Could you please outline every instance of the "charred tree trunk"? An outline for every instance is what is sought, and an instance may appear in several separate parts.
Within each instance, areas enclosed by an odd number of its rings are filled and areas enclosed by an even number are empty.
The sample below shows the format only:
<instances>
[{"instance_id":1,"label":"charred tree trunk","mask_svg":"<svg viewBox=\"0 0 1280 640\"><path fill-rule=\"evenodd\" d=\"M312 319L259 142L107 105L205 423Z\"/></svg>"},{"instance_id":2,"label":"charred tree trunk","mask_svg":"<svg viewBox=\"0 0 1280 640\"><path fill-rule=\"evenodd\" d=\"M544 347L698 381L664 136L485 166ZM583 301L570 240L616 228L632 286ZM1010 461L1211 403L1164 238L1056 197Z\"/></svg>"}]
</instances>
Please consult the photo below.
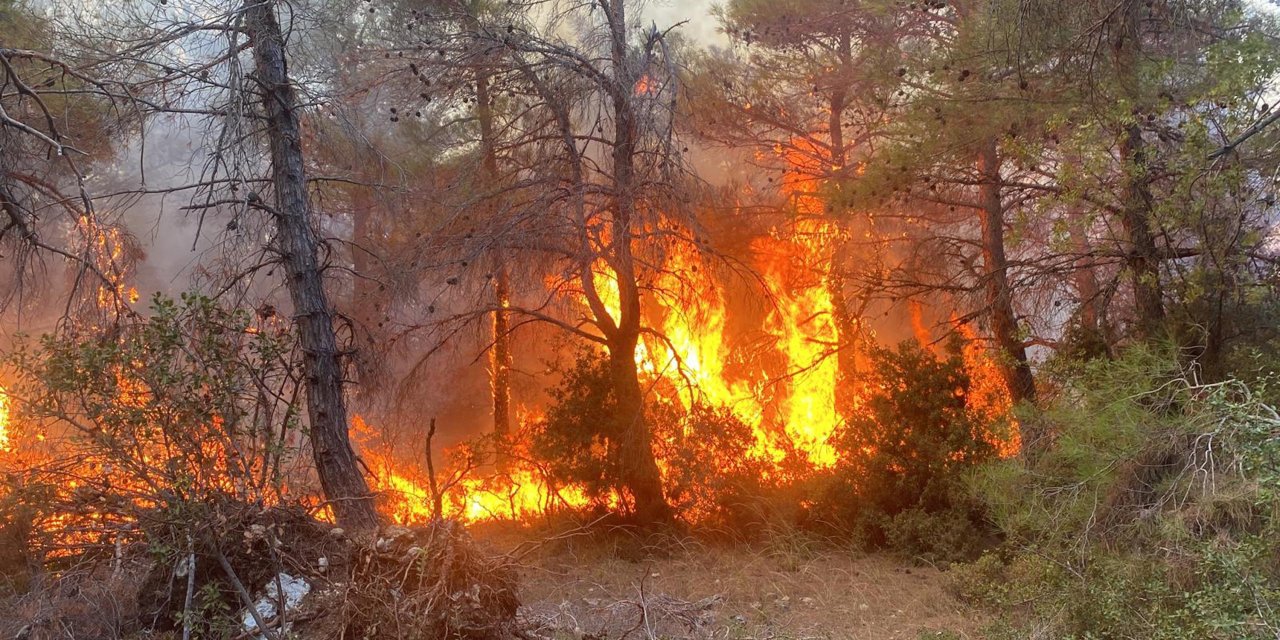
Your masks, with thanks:
<instances>
[{"instance_id":1,"label":"charred tree trunk","mask_svg":"<svg viewBox=\"0 0 1280 640\"><path fill-rule=\"evenodd\" d=\"M512 353L510 339L510 277L507 267L503 247L499 245L492 248L494 277L494 308L492 322L492 342L490 367L493 419L493 431L498 443L497 460L501 465L509 453L506 449L511 431L511 385ZM489 186L498 189L499 173L490 90L490 78L487 70L479 69L476 79L477 109L483 159L483 173ZM488 213L491 220L501 213L502 206L496 199L490 198L487 204Z\"/></svg>"},{"instance_id":2,"label":"charred tree trunk","mask_svg":"<svg viewBox=\"0 0 1280 640\"><path fill-rule=\"evenodd\" d=\"M644 398L634 357L637 340L620 335L609 341L609 371L616 400L621 430L618 449L622 458L620 467L624 475L624 481L634 500L636 517L643 524L660 523L670 519L671 511L665 499L660 475L652 447L651 437L644 411Z\"/></svg>"},{"instance_id":3,"label":"charred tree trunk","mask_svg":"<svg viewBox=\"0 0 1280 640\"><path fill-rule=\"evenodd\" d=\"M347 410L344 397L343 374L333 322L333 313L326 295L317 251L319 242L311 225L310 204L301 143L301 134L296 95L288 75L284 39L274 11L274 2L267 0L248 0L244 6L244 25L252 44L257 79L262 91L262 105L268 134L274 192L275 247L283 264L302 349L311 445L321 485L339 524L356 529L374 529L379 521L367 484L361 474L349 439Z\"/></svg>"},{"instance_id":4,"label":"charred tree trunk","mask_svg":"<svg viewBox=\"0 0 1280 640\"><path fill-rule=\"evenodd\" d=\"M1001 161L996 141L992 139L984 143L979 154L978 167L981 177L979 212L982 230L982 249L985 272L986 299L992 334L1002 353L1004 374L1014 402L1035 400L1034 378L1028 360L1025 347L1019 335L1008 277L1008 265L1005 251L1004 222L1000 169Z\"/></svg>"},{"instance_id":5,"label":"charred tree trunk","mask_svg":"<svg viewBox=\"0 0 1280 640\"><path fill-rule=\"evenodd\" d=\"M831 223L840 233L833 241L828 275L825 284L832 303L837 343L837 365L836 410L838 414L848 416L853 411L857 398L857 387L853 382L857 375L859 345L855 341L858 331L857 319L851 314L844 276L842 272L844 252L840 248L844 240L845 221L830 212ZM845 74L852 64L852 43L849 35L841 35L839 55L844 73L837 79L831 95L829 121L831 168L835 175L842 176L848 160L848 152L844 134L843 112L848 102L848 94L844 84Z\"/></svg>"},{"instance_id":6,"label":"charred tree trunk","mask_svg":"<svg viewBox=\"0 0 1280 640\"><path fill-rule=\"evenodd\" d=\"M634 499L637 518L644 523L655 523L669 519L670 510L663 493L661 478L654 453L635 361L635 354L641 329L641 304L632 246L632 226L636 211L636 192L635 163L637 128L632 102L635 77L628 63L627 48L625 0L613 0L606 4L611 43L611 60L614 77L610 93L615 130L612 151L613 185L610 263L616 273L619 292L619 316L614 335L608 336L610 363L622 424L621 449L624 480Z\"/></svg>"}]
</instances>

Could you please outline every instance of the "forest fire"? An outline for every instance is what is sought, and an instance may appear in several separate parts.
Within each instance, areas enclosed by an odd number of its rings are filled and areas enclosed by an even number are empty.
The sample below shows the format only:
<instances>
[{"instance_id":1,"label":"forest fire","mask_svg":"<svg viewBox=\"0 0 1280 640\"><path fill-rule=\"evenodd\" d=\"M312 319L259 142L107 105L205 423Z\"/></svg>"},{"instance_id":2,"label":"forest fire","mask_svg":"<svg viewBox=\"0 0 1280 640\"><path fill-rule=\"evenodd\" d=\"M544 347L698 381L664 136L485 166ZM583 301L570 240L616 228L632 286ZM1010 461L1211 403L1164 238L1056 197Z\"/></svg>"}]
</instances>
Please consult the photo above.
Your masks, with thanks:
<instances>
[{"instance_id":1,"label":"forest fire","mask_svg":"<svg viewBox=\"0 0 1280 640\"><path fill-rule=\"evenodd\" d=\"M810 475L835 466L839 456L831 438L850 417L840 411L858 411L866 389L840 371L840 350L863 350L867 345L839 332L831 274L832 254L844 236L838 222L826 214L821 181L812 178L812 154L796 153L783 156L788 167L779 191L790 202L792 220L751 241L750 268L767 303L757 329L762 337L749 354L732 348L727 285L717 279L711 258L690 242L663 243L654 256L661 264L642 310L645 326L653 329L641 335L634 359L644 386L656 400L670 402L690 413L698 407L723 407L751 430L748 457L760 465L765 482ZM438 515L469 521L524 520L559 508L580 509L596 503L580 486L559 485L520 454L512 464L475 466L464 444L461 461L433 482L419 465L368 450L364 453L375 469L375 486L384 495L384 510L399 522L425 522ZM987 422L1005 419L1013 402L996 360L971 324L950 322L962 341L965 369L974 384L966 403ZM599 258L591 267L592 287L614 324L622 315L618 276L605 260ZM587 294L558 277L547 277L547 289L571 292L571 301L588 317L592 312ZM941 347L925 326L918 303L910 305L919 345L940 352ZM679 224L663 216L649 231L688 235ZM1005 456L1017 453L1017 441L1000 436L993 444ZM524 432L538 428L543 416L526 414L520 422ZM657 463L664 476L671 475L670 462L659 456ZM358 417L356 432L371 431ZM698 518L696 505L685 517Z\"/></svg>"},{"instance_id":2,"label":"forest fire","mask_svg":"<svg viewBox=\"0 0 1280 640\"><path fill-rule=\"evenodd\" d=\"M807 216L780 233L759 238L751 245L756 257L753 267L765 286L771 303L763 318L762 333L768 337L766 347L749 362L731 359L726 293L699 252L678 244L664 253L664 265L644 314L648 325L659 329L642 337L634 359L647 387L657 396L690 411L699 406L726 408L752 431L749 455L770 477L796 473L797 463L813 472L833 466L838 458L830 439L845 419L837 407L837 393L850 394L854 411L862 403L852 382L841 381L837 353L841 345L834 317L834 303L827 279L807 262L814 256L823 256L839 232L823 219ZM375 470L376 488L384 494L384 510L399 522L425 522L438 515L469 521L526 520L555 509L581 509L594 503L581 487L557 485L546 473L524 462L530 458L523 454L500 469L477 468L464 445L461 459L432 484L419 463L411 464L366 448L365 455ZM996 360L970 324L951 321L963 343L964 368L973 382L967 404L987 421L1003 420L1013 404ZM601 262L593 270L594 287L613 318L619 317L618 286L614 273ZM918 342L928 350L940 347L913 306ZM1017 453L1018 441L1002 437L995 444L1003 456ZM526 431L542 421L541 412L525 412L520 421ZM356 433L373 431L357 416ZM665 476L671 470L662 458L657 461Z\"/></svg>"},{"instance_id":3,"label":"forest fire","mask_svg":"<svg viewBox=\"0 0 1280 640\"><path fill-rule=\"evenodd\" d=\"M829 232L828 223L809 219L797 223L789 237L761 239L758 244L766 258L760 272L775 293L777 303L769 314L768 331L775 336L777 348L785 357L787 364L785 378L789 383L789 394L782 404L785 429L791 445L805 454L809 462L819 467L829 466L835 462L835 454L828 442L840 419L837 412L836 397L839 373L836 352L841 346L834 318L834 308L830 292L820 274L806 271L800 263L806 256L821 255ZM772 454L776 461L780 452L774 448Z\"/></svg>"},{"instance_id":4,"label":"forest fire","mask_svg":"<svg viewBox=\"0 0 1280 640\"><path fill-rule=\"evenodd\" d=\"M470 452L465 445L451 453L455 463L443 470L442 477L432 479L422 466L407 465L371 446L365 447L363 454L373 473L374 488L381 494L382 511L398 523L426 523L437 517L452 518L467 522L530 519L558 507L579 508L590 503L580 490L570 487L555 487L547 477L533 469L515 465L492 474L482 475L472 468ZM361 416L353 416L353 430L358 434L371 434L375 430Z\"/></svg>"},{"instance_id":5,"label":"forest fire","mask_svg":"<svg viewBox=\"0 0 1280 640\"><path fill-rule=\"evenodd\" d=\"M893 637L1274 637L1280 622L1280 418L1275 381L1280 375L1280 20L1257 0L1079 2L1025 16L1010 3L711 0L647 3L640 0L297 3L269 0L133 3L0 0L0 612L0 638L550 638Z\"/></svg>"},{"instance_id":6,"label":"forest fire","mask_svg":"<svg viewBox=\"0 0 1280 640\"><path fill-rule=\"evenodd\" d=\"M817 185L796 166L781 188L794 208L793 219L750 242L750 267L766 305L758 320L758 336L749 354L733 347L740 338L731 334L729 292L712 267L710 257L692 243L674 242L657 251L661 265L643 308L644 323L653 330L643 334L635 352L636 366L653 397L692 412L701 407L724 408L751 431L746 456L759 467L765 483L816 473L838 464L838 454L830 439L850 416L842 414L837 395L854 398L845 409L858 410L861 390L840 374L839 350L861 348L838 330L828 267L832 250L843 232L823 213ZM531 520L552 511L618 506L620 496L592 496L583 486L558 481L534 463L525 443L516 441L503 464L481 458L465 444L451 451L442 469L394 455L365 442L361 452L383 515L399 523L426 523L440 516L464 521ZM969 404L991 421L1003 418L1011 405L1009 392L987 347L969 324L953 323L965 342L964 359L974 385ZM136 301L136 292L122 277L123 243L118 230L83 224L82 230L94 233L97 262L114 283L97 288L97 303L102 308ZM145 413L157 399L143 380L148 363L132 359L113 365L114 401L120 409ZM235 493L243 488L228 480L238 460L235 441L205 440L194 455L205 460L213 475L202 479L220 491ZM614 320L621 316L618 278L604 260L596 261L591 274L597 294ZM138 451L143 464L159 464L176 456L166 445L142 442ZM380 428L354 414L351 426L359 441L371 441ZM0 395L0 450L12 449L8 428L7 397ZM522 433L539 427L543 410L524 408L519 421ZM921 345L933 344L915 305L913 319ZM110 473L81 469L86 481L122 482ZM202 428L218 433L225 430L222 415L211 414ZM673 474L672 462L660 456L656 463L664 476ZM1017 441L998 442L1002 455L1017 453ZM683 516L695 520L706 508L695 503ZM244 335L257 336L261 327L248 324ZM676 223L665 219L661 223L683 234ZM574 303L588 310L582 292ZM547 287L557 288L560 283L548 278Z\"/></svg>"}]
</instances>

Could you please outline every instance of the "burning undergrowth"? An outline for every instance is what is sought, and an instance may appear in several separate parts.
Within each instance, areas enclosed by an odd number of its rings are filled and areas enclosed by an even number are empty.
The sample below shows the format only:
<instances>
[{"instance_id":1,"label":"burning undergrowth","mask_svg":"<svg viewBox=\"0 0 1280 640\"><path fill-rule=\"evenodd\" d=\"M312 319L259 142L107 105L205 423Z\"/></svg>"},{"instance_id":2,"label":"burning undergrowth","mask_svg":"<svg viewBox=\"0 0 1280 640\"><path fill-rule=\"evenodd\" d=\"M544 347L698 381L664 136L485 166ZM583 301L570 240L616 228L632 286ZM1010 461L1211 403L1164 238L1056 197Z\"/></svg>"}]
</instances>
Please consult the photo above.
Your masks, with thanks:
<instances>
[{"instance_id":1,"label":"burning undergrowth","mask_svg":"<svg viewBox=\"0 0 1280 640\"><path fill-rule=\"evenodd\" d=\"M811 509L828 484L864 452L841 449L851 428L868 429L868 406L887 390L881 376L877 332L865 321L841 316L848 293L831 271L829 257L848 232L821 216L820 185L795 186L796 218L784 226L746 231L740 244L751 284L695 239L695 231L663 216L644 232L656 238L644 255L662 267L646 285L641 307L644 327L634 347L634 369L644 396L644 421L667 502L676 519L695 526L745 529L766 519L832 520ZM355 421L357 437L387 511L399 522L424 522L440 514L471 522L489 520L529 521L556 511L636 513L623 451L634 417L616 395L622 386L610 369L612 345L583 339L554 355L546 379L560 381L542 397L516 399L518 422L507 436L486 435L454 448L437 470L430 468L420 447L406 456L401 448L373 444L395 418L377 416ZM929 326L918 304L912 306L917 346L929 359L954 360L964 387L958 398L968 422L955 427L991 444L1002 457L1018 452L1017 429L1007 429L1012 401L999 360L973 326L955 317ZM623 316L622 282L607 261L596 260L588 274L552 275L543 285L585 324L618 322ZM953 354L946 336L959 337Z\"/></svg>"},{"instance_id":2,"label":"burning undergrowth","mask_svg":"<svg viewBox=\"0 0 1280 640\"><path fill-rule=\"evenodd\" d=\"M192 295L177 301L157 297L148 317L126 314L106 330L80 329L20 344L8 361L10 371L0 507L7 549L3 571L12 592L4 601L17 615L6 616L7 638L112 638L133 633L168 633L175 637L247 637L245 628L259 627L257 635L276 639L283 630L315 625L307 637L349 637L353 625L374 634L381 618L411 625L422 638L497 638L509 629L516 604L512 578L504 563L485 554L454 524L437 522L417 528L349 534L329 523L315 503L296 403L295 344L287 327L264 315L224 309L206 298ZM285 594L284 583L309 585L310 597L292 606L257 606L266 593Z\"/></svg>"},{"instance_id":3,"label":"burning undergrowth","mask_svg":"<svg viewBox=\"0 0 1280 640\"><path fill-rule=\"evenodd\" d=\"M981 516L964 500L958 479L970 468L1016 451L1016 425L1008 417L1008 399L986 378L979 352L958 337L933 349L906 342L897 349L870 349L861 412L841 421L821 446L830 450L830 464L816 465L804 443L776 438L764 454L758 431L730 407L695 402L687 409L677 395L654 394L645 410L665 491L676 521L691 528L742 535L775 524L821 529L828 533L852 534L871 546L883 546L898 533L918 542L916 553L930 545L910 520L931 527L931 513L948 512L953 533L979 543L981 535L965 536L981 528ZM608 514L613 522L631 522L635 512L616 449L624 436L604 354L587 350L578 353L555 389L544 413L529 414L521 429L507 439L484 437L454 449L437 476L409 471L415 465L366 449L386 511L402 523L427 522L441 514L467 522L508 521L527 524L565 512L587 519ZM676 389L672 381L657 379L652 386ZM969 555L972 547L951 555Z\"/></svg>"}]
</instances>

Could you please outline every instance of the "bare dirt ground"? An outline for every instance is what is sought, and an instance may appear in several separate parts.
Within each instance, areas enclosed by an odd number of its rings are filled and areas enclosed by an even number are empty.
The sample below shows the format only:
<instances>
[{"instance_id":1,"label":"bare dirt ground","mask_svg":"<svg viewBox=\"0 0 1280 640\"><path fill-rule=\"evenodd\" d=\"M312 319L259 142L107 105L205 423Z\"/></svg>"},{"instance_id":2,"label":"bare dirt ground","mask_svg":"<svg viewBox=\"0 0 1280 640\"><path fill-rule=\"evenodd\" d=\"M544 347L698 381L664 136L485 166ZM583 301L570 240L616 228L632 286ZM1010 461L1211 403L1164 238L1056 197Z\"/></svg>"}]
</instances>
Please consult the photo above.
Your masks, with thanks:
<instances>
[{"instance_id":1,"label":"bare dirt ground","mask_svg":"<svg viewBox=\"0 0 1280 640\"><path fill-rule=\"evenodd\" d=\"M635 638L745 640L979 638L980 616L947 593L945 574L931 567L911 566L896 558L834 550L765 550L682 542L660 555L648 555L619 542L611 549L595 543L568 545L530 561L521 578L522 617L540 637L570 640Z\"/></svg>"}]
</instances>

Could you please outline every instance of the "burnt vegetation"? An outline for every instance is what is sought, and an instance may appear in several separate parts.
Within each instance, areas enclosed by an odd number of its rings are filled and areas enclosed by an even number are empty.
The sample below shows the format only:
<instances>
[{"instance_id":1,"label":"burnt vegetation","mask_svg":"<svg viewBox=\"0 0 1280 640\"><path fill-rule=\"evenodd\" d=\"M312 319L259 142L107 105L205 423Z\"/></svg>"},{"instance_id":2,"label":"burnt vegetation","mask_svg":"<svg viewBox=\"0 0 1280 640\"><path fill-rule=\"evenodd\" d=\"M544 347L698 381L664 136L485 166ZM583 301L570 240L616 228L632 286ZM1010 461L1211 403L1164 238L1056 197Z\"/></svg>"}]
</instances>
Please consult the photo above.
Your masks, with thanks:
<instances>
[{"instance_id":1,"label":"burnt vegetation","mask_svg":"<svg viewBox=\"0 0 1280 640\"><path fill-rule=\"evenodd\" d=\"M871 636L1273 638L1280 634L1280 429L1277 337L1280 20L1273 9L1245 0L737 0L677 9L621 0L126 0L108 3L0 1L0 638L347 638L466 639L844 637L857 627ZM864 588L837 588L854 602L761 591L851 566L840 582L900 580L917 610L873 629ZM664 570L721 570L678 589ZM766 561L788 580L727 572ZM611 591L621 565L640 575L625 595ZM682 10L716 25L714 33L671 17ZM929 607L948 609L950 621L921 623Z\"/></svg>"}]
</instances>

